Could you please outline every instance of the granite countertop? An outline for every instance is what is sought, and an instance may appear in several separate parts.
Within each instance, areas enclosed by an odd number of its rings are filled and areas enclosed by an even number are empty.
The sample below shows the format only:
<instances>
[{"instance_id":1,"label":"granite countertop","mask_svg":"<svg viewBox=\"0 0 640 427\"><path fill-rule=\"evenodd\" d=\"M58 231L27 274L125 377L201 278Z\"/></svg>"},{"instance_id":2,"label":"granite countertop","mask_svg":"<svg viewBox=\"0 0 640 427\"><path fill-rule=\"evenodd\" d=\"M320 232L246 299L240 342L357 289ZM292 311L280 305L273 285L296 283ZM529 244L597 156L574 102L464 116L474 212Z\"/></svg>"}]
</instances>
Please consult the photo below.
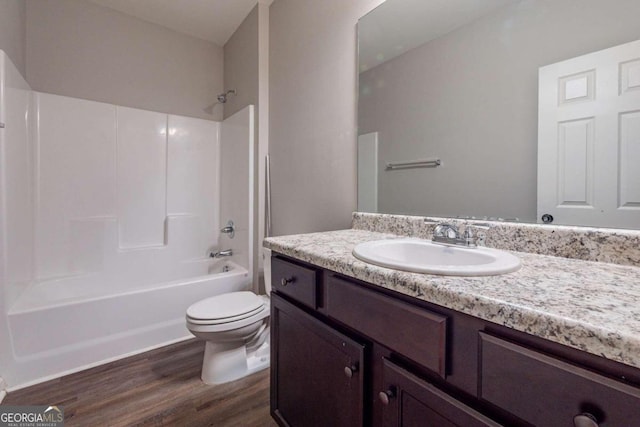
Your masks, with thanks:
<instances>
[{"instance_id":1,"label":"granite countertop","mask_svg":"<svg viewBox=\"0 0 640 427\"><path fill-rule=\"evenodd\" d=\"M356 244L373 240L399 238L404 236L361 230L345 230L266 238L264 246L274 251L330 270L445 307L632 366L640 368L640 267L627 266L518 252L510 252L522 259L522 266L519 271L498 276L473 277L443 276L403 272L368 264L355 258L351 253Z\"/></svg>"}]
</instances>

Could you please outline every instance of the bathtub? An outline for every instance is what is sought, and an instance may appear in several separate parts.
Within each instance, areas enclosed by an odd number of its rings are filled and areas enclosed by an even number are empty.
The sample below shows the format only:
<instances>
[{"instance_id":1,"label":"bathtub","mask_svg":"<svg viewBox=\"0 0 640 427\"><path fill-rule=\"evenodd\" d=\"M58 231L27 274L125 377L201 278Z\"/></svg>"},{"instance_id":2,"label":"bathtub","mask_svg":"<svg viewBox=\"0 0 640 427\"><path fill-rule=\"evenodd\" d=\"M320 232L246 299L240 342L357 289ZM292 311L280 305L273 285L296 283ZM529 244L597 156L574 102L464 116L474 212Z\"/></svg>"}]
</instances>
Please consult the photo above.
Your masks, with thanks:
<instances>
[{"instance_id":1,"label":"bathtub","mask_svg":"<svg viewBox=\"0 0 640 427\"><path fill-rule=\"evenodd\" d=\"M11 389L19 388L168 344L193 337L185 327L185 314L188 306L199 300L224 293L249 289L251 279L246 269L230 261L211 260L205 270L208 274L160 283L143 283L133 284L120 280L116 284L97 276L87 275L61 278L31 285L17 300L8 312L8 319L14 358L18 365L19 379Z\"/></svg>"}]
</instances>

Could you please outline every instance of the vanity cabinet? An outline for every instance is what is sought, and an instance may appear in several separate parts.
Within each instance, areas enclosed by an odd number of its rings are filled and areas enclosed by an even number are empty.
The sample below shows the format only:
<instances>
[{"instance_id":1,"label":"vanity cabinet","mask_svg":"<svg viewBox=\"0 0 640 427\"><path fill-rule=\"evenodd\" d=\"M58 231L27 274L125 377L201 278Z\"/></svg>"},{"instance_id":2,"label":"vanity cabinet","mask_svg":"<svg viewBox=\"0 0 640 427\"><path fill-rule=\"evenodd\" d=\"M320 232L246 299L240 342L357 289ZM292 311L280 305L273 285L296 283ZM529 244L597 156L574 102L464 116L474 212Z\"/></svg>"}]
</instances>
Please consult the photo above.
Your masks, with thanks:
<instances>
[{"instance_id":1,"label":"vanity cabinet","mask_svg":"<svg viewBox=\"0 0 640 427\"><path fill-rule=\"evenodd\" d=\"M640 370L413 298L276 254L272 264L272 324L271 410L274 418L282 426L396 426L471 427L475 426L554 427L640 426Z\"/></svg>"}]
</instances>

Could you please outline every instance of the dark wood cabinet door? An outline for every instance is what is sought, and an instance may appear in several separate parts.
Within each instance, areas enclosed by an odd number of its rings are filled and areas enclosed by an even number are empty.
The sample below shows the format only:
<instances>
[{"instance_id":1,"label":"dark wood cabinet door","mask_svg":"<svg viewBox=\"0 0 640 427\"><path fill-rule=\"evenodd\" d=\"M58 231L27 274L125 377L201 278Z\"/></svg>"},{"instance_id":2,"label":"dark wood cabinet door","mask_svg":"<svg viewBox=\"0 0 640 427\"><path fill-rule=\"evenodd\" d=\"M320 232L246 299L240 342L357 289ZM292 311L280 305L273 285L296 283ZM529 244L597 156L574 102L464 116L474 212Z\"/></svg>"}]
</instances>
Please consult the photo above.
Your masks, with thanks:
<instances>
[{"instance_id":1,"label":"dark wood cabinet door","mask_svg":"<svg viewBox=\"0 0 640 427\"><path fill-rule=\"evenodd\" d=\"M387 427L477 427L498 426L500 425L465 405L436 387L390 361L385 358L383 365L384 388L379 395L384 404L383 415L383 425Z\"/></svg>"},{"instance_id":2,"label":"dark wood cabinet door","mask_svg":"<svg viewBox=\"0 0 640 427\"><path fill-rule=\"evenodd\" d=\"M274 293L271 298L272 315L271 332L272 363L271 370L271 411L274 418L282 425L295 427L362 426L364 410L364 346L336 331L283 299Z\"/></svg>"}]
</instances>

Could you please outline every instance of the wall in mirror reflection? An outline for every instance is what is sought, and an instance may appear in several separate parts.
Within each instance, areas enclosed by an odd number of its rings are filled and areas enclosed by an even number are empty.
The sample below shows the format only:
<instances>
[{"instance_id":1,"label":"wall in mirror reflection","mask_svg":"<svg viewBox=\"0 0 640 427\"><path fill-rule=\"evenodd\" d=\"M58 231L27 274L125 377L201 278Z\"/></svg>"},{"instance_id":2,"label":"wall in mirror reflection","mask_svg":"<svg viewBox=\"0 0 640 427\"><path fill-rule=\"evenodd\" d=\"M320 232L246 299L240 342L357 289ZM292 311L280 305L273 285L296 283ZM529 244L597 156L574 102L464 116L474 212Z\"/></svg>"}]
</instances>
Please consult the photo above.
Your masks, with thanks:
<instances>
[{"instance_id":1,"label":"wall in mirror reflection","mask_svg":"<svg viewBox=\"0 0 640 427\"><path fill-rule=\"evenodd\" d=\"M359 73L358 135L378 132L377 206L368 206L363 210L390 213L452 217L461 216L514 218L527 222L540 222L536 212L538 161L538 71L540 67L592 52L640 39L640 2L636 0L524 0L510 2L402 54ZM399 15L394 10L409 7L415 2L407 0L390 0L360 20L359 33L372 33L386 18ZM385 163L438 157L443 163L438 167L386 170ZM469 7L471 0L453 0L442 3L443 7ZM360 38L360 49L375 50L375 46L361 44L380 41ZM554 223L587 225L568 217ZM403 31L402 22L395 22L395 31ZM393 56L380 51L378 57ZM640 208L638 220L636 228L640 228Z\"/></svg>"}]
</instances>

